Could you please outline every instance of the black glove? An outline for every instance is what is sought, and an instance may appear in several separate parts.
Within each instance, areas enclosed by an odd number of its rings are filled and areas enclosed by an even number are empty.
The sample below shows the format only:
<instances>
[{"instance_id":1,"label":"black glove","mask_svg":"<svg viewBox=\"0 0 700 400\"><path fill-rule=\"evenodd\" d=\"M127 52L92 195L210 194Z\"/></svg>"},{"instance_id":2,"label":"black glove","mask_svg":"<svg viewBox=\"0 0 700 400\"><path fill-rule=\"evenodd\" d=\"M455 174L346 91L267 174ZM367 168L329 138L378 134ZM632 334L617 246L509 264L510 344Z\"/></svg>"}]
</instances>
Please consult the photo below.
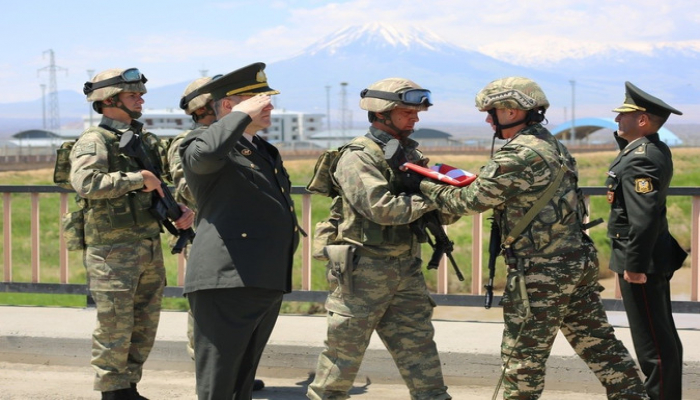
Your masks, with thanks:
<instances>
[{"instance_id":1,"label":"black glove","mask_svg":"<svg viewBox=\"0 0 700 400\"><path fill-rule=\"evenodd\" d=\"M397 171L398 178L405 192L409 194L420 194L420 183L425 177L422 175L410 170L400 171Z\"/></svg>"}]
</instances>

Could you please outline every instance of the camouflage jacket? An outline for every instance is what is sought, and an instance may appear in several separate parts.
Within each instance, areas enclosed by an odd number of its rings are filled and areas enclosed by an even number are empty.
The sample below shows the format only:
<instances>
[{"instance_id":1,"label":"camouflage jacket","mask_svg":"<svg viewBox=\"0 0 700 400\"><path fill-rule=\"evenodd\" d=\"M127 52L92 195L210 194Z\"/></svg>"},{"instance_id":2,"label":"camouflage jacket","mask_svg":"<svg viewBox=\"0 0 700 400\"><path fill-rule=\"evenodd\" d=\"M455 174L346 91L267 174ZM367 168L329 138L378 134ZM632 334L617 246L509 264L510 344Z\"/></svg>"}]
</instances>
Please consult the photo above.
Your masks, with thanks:
<instances>
[{"instance_id":1,"label":"camouflage jacket","mask_svg":"<svg viewBox=\"0 0 700 400\"><path fill-rule=\"evenodd\" d=\"M180 144L191 130L188 130L181 133L173 139L169 146L167 154L171 177L175 186L175 197L177 201L184 204L195 212L196 210L196 204L193 196L185 180L179 149ZM205 126L195 122L193 129L195 129Z\"/></svg>"},{"instance_id":2,"label":"camouflage jacket","mask_svg":"<svg viewBox=\"0 0 700 400\"><path fill-rule=\"evenodd\" d=\"M582 221L585 211L582 194L578 187L576 164L575 160L550 132L540 124L534 124L523 129L501 148L481 170L476 180L469 186L460 188L439 184L426 180L421 183L421 190L445 212L467 215L481 213L492 208L500 226L503 240L539 198L554 179L561 164L559 148L563 159L569 168L555 194L512 245L516 255L520 257L542 256L546 257L570 252L581 247L585 235L582 230Z\"/></svg>"},{"instance_id":3,"label":"camouflage jacket","mask_svg":"<svg viewBox=\"0 0 700 400\"><path fill-rule=\"evenodd\" d=\"M358 254L378 256L420 256L420 246L408 225L429 211L434 210L435 206L422 195L400 193L393 172L383 157L383 149L380 158L378 152L366 149L362 146L349 146L340 156L333 177L340 190L342 201L342 210L338 210L341 216L338 225L337 241L358 245ZM409 139L404 148L408 161L415 162L423 157L416 149L417 143ZM392 138L389 134L371 127L368 136L376 141L381 148Z\"/></svg>"},{"instance_id":4,"label":"camouflage jacket","mask_svg":"<svg viewBox=\"0 0 700 400\"><path fill-rule=\"evenodd\" d=\"M102 245L129 242L134 240L159 236L161 231L160 223L148 211L152 204L153 193L141 192L144 184L140 169L135 160L119 153L119 139L122 133L131 129L139 132L144 143L152 156L152 161L161 168L164 178L168 178L169 174L164 164L165 157L164 144L154 135L141 131L142 124L136 121L129 125L103 116L99 127L86 130L76 142L70 154L71 168L71 183L80 198L84 199L85 227L85 239L87 245ZM106 135L113 135L115 140L108 140Z\"/></svg>"}]
</instances>

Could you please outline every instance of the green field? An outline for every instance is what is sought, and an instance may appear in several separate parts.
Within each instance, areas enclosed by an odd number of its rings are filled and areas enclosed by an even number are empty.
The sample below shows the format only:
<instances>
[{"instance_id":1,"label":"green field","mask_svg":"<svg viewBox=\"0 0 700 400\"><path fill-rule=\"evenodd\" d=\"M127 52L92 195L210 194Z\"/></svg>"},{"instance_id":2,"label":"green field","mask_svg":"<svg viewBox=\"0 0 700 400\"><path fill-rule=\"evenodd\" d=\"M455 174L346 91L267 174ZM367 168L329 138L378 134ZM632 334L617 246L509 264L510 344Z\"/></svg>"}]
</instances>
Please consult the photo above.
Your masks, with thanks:
<instances>
[{"instance_id":1,"label":"green field","mask_svg":"<svg viewBox=\"0 0 700 400\"><path fill-rule=\"evenodd\" d=\"M40 253L41 283L59 283L58 246L59 194L40 194ZM30 211L31 203L29 194L17 193L12 194L12 281L17 282L31 282L30 245ZM459 282L450 267L450 277L449 294L467 293L470 287L471 251L471 217L466 217L449 227L449 237L455 242L454 256L465 277L465 282ZM602 186L609 163L617 153L613 151L603 152L574 154L579 163L580 186ZM672 232L684 248L690 248L690 227L691 197L670 197L668 203L668 217ZM700 149L690 148L675 148L674 153L675 175L671 186L696 186L700 180L700 173L696 167L700 154ZM62 306L85 306L85 296L8 293L0 293L0 304ZM0 185L52 185L52 171L48 169L30 171L0 172ZM438 162L445 163L475 172L488 160L488 155L479 156L451 155L432 156L428 153L432 163ZM295 186L305 186L311 176L315 159L303 160L292 160L285 163ZM604 226L600 225L590 231L600 253L601 277L611 276L607 266L610 250ZM85 283L85 275L80 252L69 252L69 283ZM327 216L329 199L318 196L312 196L312 225ZM326 290L325 267L321 262L314 261L312 272L313 290ZM604 197L598 196L591 199L592 219L601 217L607 220L608 205ZM169 283L177 282L177 259L165 248L166 265ZM316 312L322 309L321 304L286 304L283 311L306 312ZM300 288L301 274L301 256L297 251L293 283L295 288ZM165 299L164 307L172 309L184 309L186 305L185 299ZM496 294L502 291L504 280L503 266L499 264L496 282ZM425 276L432 291L436 286L435 271L427 271ZM484 243L484 263L482 267L486 276L487 249L488 243ZM484 236L488 239L488 220L484 219ZM296 196L297 209L300 213L301 196ZM424 259L429 257L429 247L424 248ZM0 224L5 225L4 215L0 215ZM4 247L0 251L0 257L4 259Z\"/></svg>"}]
</instances>

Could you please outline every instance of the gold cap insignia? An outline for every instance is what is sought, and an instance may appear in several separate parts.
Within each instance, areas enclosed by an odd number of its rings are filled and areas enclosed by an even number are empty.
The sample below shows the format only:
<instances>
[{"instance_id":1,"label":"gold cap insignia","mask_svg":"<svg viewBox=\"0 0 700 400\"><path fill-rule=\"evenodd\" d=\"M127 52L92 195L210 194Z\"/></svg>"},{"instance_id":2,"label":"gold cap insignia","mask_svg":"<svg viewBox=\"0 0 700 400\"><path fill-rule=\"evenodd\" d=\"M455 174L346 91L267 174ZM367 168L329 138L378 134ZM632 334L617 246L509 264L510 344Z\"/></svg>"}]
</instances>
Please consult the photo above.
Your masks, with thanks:
<instances>
[{"instance_id":1,"label":"gold cap insignia","mask_svg":"<svg viewBox=\"0 0 700 400\"><path fill-rule=\"evenodd\" d=\"M259 82L267 82L266 75L263 70L260 70L256 75L256 81Z\"/></svg>"},{"instance_id":2,"label":"gold cap insignia","mask_svg":"<svg viewBox=\"0 0 700 400\"><path fill-rule=\"evenodd\" d=\"M652 186L651 178L646 177L644 178L639 178L635 179L635 191L638 193L648 193L653 191L653 184Z\"/></svg>"}]
</instances>

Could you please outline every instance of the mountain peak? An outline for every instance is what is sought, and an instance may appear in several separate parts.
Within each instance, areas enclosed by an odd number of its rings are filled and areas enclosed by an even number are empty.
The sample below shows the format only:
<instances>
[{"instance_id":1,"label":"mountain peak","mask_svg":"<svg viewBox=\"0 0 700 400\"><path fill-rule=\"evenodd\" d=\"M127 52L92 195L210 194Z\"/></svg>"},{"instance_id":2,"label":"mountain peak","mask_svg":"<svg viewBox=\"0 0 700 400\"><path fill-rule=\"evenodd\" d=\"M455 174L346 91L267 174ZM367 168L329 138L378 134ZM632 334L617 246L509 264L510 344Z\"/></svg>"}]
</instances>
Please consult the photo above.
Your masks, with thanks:
<instances>
[{"instance_id":1,"label":"mountain peak","mask_svg":"<svg viewBox=\"0 0 700 400\"><path fill-rule=\"evenodd\" d=\"M453 50L459 48L426 29L412 27L410 31L402 29L386 23L372 22L361 25L348 26L335 32L306 48L303 52L308 55L315 55L319 53L326 53L333 56L347 46L358 46L378 48L392 48L396 50L411 50L424 49L441 52Z\"/></svg>"}]
</instances>

